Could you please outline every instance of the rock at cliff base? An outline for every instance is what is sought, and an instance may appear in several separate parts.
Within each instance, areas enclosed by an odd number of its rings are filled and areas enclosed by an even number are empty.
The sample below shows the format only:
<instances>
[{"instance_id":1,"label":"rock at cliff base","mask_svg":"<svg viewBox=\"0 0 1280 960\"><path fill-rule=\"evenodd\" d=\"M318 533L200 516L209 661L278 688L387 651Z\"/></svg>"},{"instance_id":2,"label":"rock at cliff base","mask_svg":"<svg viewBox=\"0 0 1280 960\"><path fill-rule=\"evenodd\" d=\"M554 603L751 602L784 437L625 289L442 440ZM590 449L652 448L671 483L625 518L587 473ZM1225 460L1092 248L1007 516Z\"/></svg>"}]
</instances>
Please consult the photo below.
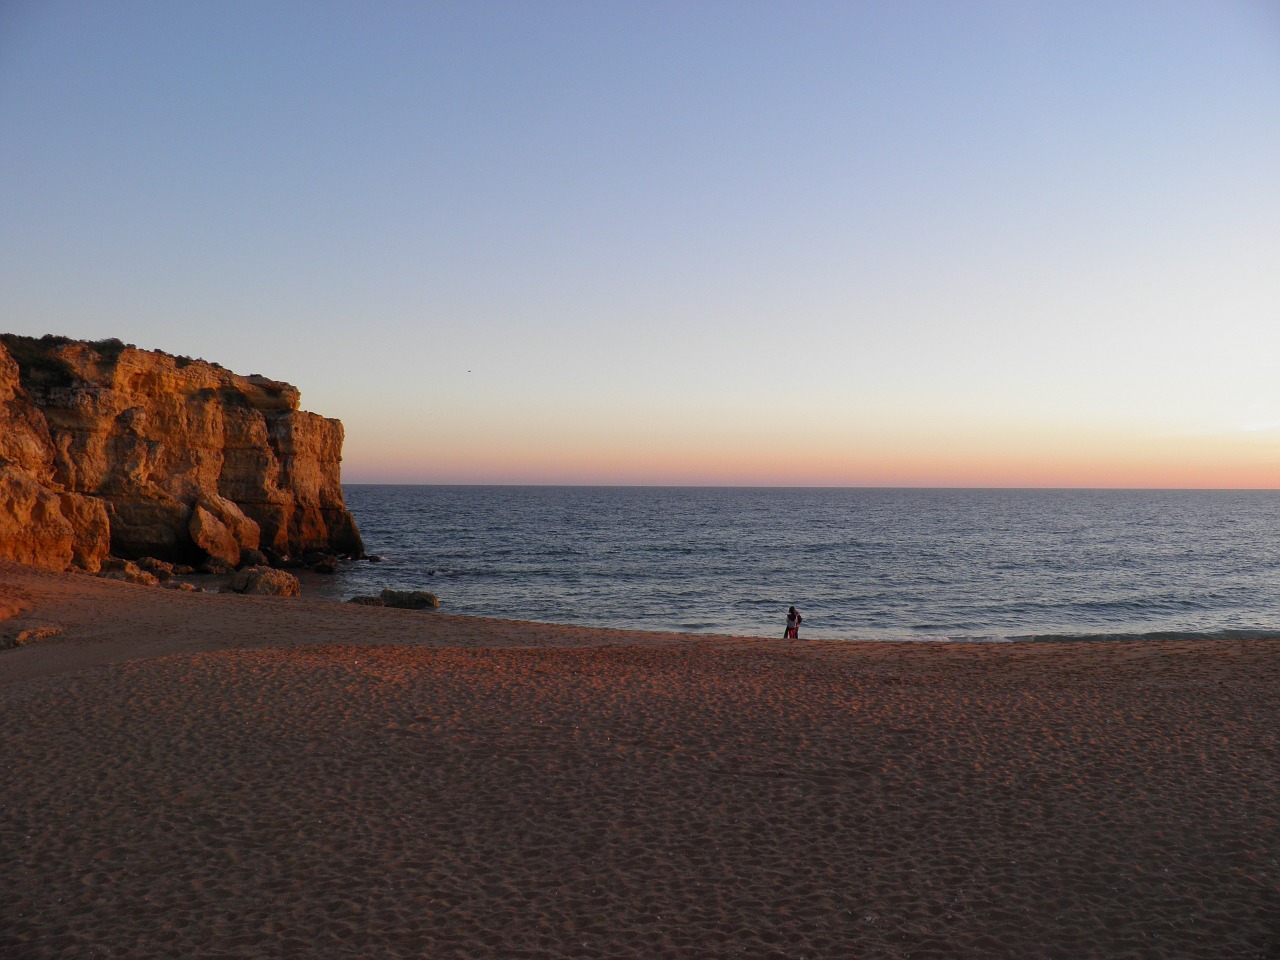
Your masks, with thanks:
<instances>
[{"instance_id":1,"label":"rock at cliff base","mask_svg":"<svg viewBox=\"0 0 1280 960\"><path fill-rule=\"evenodd\" d=\"M16 468L0 466L0 557L33 566L59 571L67 569L74 557L75 530L63 513L59 496L43 488L30 474Z\"/></svg>"},{"instance_id":2,"label":"rock at cliff base","mask_svg":"<svg viewBox=\"0 0 1280 960\"><path fill-rule=\"evenodd\" d=\"M72 565L91 573L97 572L110 549L110 520L105 503L98 498L74 493L61 493L59 497L60 509L72 527Z\"/></svg>"},{"instance_id":3,"label":"rock at cliff base","mask_svg":"<svg viewBox=\"0 0 1280 960\"><path fill-rule=\"evenodd\" d=\"M141 569L134 563L126 561L120 561L118 566L113 563L110 569L105 569L98 574L99 578L114 580L138 585L153 586L160 582L156 576Z\"/></svg>"},{"instance_id":4,"label":"rock at cliff base","mask_svg":"<svg viewBox=\"0 0 1280 960\"><path fill-rule=\"evenodd\" d=\"M225 589L229 592L256 595L295 597L301 595L301 586L298 578L289 573L264 566L245 568L235 573Z\"/></svg>"},{"instance_id":5,"label":"rock at cliff base","mask_svg":"<svg viewBox=\"0 0 1280 960\"><path fill-rule=\"evenodd\" d=\"M234 567L240 558L241 546L233 532L202 504L196 504L189 523L189 532L194 543L212 558Z\"/></svg>"},{"instance_id":6,"label":"rock at cliff base","mask_svg":"<svg viewBox=\"0 0 1280 960\"><path fill-rule=\"evenodd\" d=\"M268 557L261 550L245 548L241 550L238 567L240 568L260 566L273 566Z\"/></svg>"},{"instance_id":7,"label":"rock at cliff base","mask_svg":"<svg viewBox=\"0 0 1280 960\"><path fill-rule=\"evenodd\" d=\"M385 606L397 608L418 610L439 607L439 600L434 594L421 591L401 591L385 589L379 594Z\"/></svg>"},{"instance_id":8,"label":"rock at cliff base","mask_svg":"<svg viewBox=\"0 0 1280 960\"><path fill-rule=\"evenodd\" d=\"M197 504L220 521L231 533L242 550L256 550L260 547L261 533L259 525L245 514L237 504L224 497L215 495L201 498Z\"/></svg>"},{"instance_id":9,"label":"rock at cliff base","mask_svg":"<svg viewBox=\"0 0 1280 960\"><path fill-rule=\"evenodd\" d=\"M161 581L168 581L175 573L174 565L162 560L151 557L144 557L136 560L136 565L141 569L155 576Z\"/></svg>"}]
</instances>

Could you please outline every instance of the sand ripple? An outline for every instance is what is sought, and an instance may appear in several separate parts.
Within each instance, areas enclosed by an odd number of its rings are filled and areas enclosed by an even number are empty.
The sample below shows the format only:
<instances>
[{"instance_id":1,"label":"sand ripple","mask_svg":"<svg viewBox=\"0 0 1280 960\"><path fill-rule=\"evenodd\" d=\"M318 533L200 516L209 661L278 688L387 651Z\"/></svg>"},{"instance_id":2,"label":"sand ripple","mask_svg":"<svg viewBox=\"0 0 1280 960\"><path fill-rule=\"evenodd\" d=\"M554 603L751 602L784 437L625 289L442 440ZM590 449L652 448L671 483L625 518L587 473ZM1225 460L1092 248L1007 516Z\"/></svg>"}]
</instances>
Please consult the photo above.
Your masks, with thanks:
<instances>
[{"instance_id":1,"label":"sand ripple","mask_svg":"<svg viewBox=\"0 0 1280 960\"><path fill-rule=\"evenodd\" d=\"M0 956L8 958L684 957L1043 958L1280 957L1280 644L1183 644L1162 657L1084 644L1063 655L987 647L865 654L752 648L448 649L348 646L214 652L111 665L91 674L16 682L3 691L0 810Z\"/></svg>"}]
</instances>

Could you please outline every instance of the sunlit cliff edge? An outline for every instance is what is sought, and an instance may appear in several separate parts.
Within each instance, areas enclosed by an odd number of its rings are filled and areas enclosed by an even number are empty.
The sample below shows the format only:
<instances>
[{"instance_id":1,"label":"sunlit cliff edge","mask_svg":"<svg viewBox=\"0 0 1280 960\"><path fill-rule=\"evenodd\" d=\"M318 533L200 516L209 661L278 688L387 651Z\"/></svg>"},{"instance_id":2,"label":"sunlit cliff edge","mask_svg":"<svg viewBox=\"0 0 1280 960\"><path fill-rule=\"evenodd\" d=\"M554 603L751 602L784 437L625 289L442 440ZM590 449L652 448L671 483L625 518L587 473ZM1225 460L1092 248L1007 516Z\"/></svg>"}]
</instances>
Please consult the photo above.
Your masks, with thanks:
<instances>
[{"instance_id":1,"label":"sunlit cliff edge","mask_svg":"<svg viewBox=\"0 0 1280 960\"><path fill-rule=\"evenodd\" d=\"M213 363L139 349L116 340L86 342L51 336L35 338L4 334L0 336L0 557L44 568L98 570L107 555L194 562L217 556L233 564L240 551L260 549L286 556L319 549L361 556L363 542L345 505L340 484L342 423L299 409L299 391L291 385L257 375L239 376Z\"/></svg>"}]
</instances>

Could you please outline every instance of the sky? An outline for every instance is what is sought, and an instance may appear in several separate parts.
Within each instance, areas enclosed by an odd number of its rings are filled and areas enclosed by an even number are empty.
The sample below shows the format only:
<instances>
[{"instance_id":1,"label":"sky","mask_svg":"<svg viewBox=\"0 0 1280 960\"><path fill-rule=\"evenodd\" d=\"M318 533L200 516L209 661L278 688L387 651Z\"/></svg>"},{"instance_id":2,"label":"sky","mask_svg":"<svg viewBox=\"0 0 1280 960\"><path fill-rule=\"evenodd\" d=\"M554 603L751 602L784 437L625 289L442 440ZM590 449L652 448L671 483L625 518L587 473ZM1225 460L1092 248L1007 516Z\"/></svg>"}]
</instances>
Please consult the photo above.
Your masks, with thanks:
<instances>
[{"instance_id":1,"label":"sky","mask_svg":"<svg viewBox=\"0 0 1280 960\"><path fill-rule=\"evenodd\" d=\"M556 2L85 2L0 0L0 331L121 340L295 383L306 408L345 423L345 482L693 484L867 486L1280 487L1280 3L1231 0L1136 2Z\"/></svg>"}]
</instances>

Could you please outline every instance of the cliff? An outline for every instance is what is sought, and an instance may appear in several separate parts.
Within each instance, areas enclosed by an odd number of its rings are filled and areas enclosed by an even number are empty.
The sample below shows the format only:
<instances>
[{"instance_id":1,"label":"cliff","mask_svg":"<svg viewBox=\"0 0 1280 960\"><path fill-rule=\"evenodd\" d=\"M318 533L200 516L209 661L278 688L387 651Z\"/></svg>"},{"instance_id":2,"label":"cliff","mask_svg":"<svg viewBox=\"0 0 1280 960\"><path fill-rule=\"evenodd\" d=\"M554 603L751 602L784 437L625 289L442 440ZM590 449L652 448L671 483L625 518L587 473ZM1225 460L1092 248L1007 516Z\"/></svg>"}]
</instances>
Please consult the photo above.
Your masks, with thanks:
<instances>
[{"instance_id":1,"label":"cliff","mask_svg":"<svg viewBox=\"0 0 1280 960\"><path fill-rule=\"evenodd\" d=\"M234 564L243 549L260 549L287 556L316 549L363 556L359 532L345 506L340 485L342 424L299 409L299 392L294 386L259 376L240 376L205 361L140 350L113 340L92 343L47 336L39 339L0 334L0 557L51 569L78 567L95 572L109 553L129 559L145 556L194 564L213 556Z\"/></svg>"}]
</instances>

